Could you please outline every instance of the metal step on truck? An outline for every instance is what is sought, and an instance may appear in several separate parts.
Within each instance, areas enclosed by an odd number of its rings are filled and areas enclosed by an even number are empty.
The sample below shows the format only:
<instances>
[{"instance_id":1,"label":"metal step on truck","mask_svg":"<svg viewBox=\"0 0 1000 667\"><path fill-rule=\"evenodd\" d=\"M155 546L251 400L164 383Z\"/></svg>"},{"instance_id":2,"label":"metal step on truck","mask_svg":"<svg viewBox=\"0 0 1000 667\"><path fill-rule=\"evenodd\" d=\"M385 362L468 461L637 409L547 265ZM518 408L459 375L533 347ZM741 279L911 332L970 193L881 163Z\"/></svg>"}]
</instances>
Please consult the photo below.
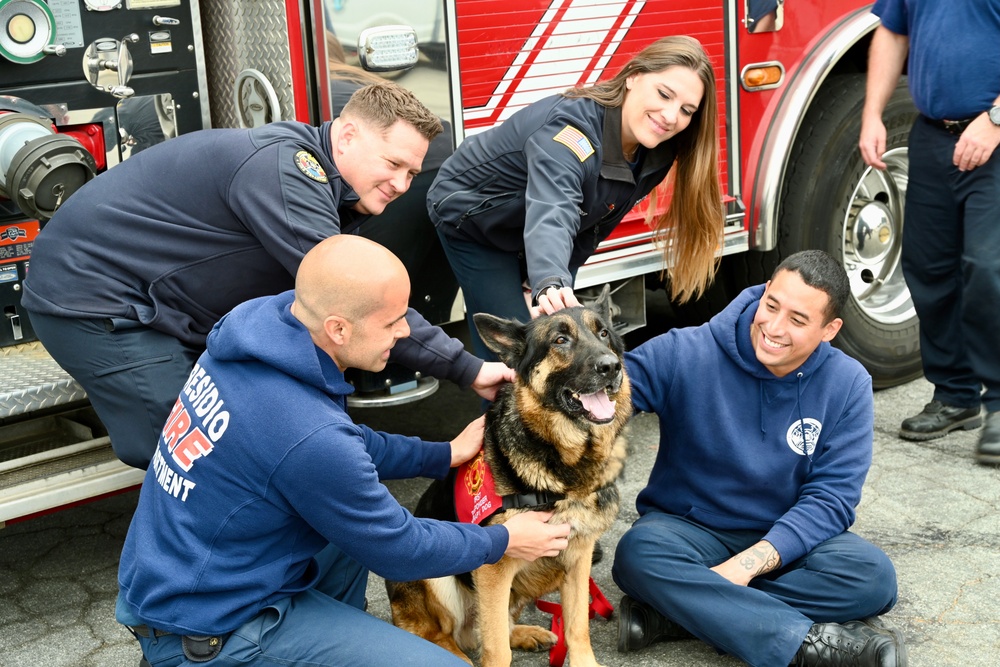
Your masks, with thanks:
<instances>
[{"instance_id":1,"label":"metal step on truck","mask_svg":"<svg viewBox=\"0 0 1000 667\"><path fill-rule=\"evenodd\" d=\"M366 68L407 87L446 122L449 150L470 135L490 128L537 99L614 74L635 52L663 35L687 34L699 39L713 61L718 86L721 182L726 221L716 282L704 299L675 309L708 317L747 285L765 281L780 257L808 247L825 249L844 262L853 293L836 343L864 364L880 388L920 375L917 321L899 265L907 159L907 133L916 113L903 84L886 107L889 170L877 172L863 164L857 149L868 45L877 20L863 0L450 0L0 0L0 309L0 525L140 484L142 472L119 463L81 388L45 353L20 305L21 284L30 269L31 243L60 204L84 183L148 147L190 131L212 127L251 127L281 119L318 124L334 117L332 85L342 67ZM583 296L611 283L621 331L644 326L646 292L663 287L661 249L649 226L645 201L637 206L580 271L575 288ZM461 294L430 230L393 229L378 239L403 256L413 283L411 303L430 321L442 324L463 319ZM434 381L393 369L382 375L357 377L357 409L421 398L434 390Z\"/></svg>"}]
</instances>

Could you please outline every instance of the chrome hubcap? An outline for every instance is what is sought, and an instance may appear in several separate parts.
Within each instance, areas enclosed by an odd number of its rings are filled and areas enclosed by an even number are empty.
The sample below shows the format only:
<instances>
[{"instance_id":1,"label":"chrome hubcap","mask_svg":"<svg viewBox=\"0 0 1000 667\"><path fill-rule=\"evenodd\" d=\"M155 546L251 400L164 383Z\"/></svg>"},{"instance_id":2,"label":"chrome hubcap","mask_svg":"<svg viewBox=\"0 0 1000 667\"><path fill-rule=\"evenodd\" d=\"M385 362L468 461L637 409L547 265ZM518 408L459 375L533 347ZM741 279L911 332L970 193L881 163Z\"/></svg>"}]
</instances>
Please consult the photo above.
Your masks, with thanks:
<instances>
[{"instance_id":1,"label":"chrome hubcap","mask_svg":"<svg viewBox=\"0 0 1000 667\"><path fill-rule=\"evenodd\" d=\"M907 321L915 316L911 298L903 277L900 259L908 163L907 149L903 147L889 151L883 158L887 165L886 170L880 171L869 167L864 172L853 192L843 224L843 260L850 282L852 297L863 312L872 319L882 324L895 324Z\"/></svg>"}]
</instances>

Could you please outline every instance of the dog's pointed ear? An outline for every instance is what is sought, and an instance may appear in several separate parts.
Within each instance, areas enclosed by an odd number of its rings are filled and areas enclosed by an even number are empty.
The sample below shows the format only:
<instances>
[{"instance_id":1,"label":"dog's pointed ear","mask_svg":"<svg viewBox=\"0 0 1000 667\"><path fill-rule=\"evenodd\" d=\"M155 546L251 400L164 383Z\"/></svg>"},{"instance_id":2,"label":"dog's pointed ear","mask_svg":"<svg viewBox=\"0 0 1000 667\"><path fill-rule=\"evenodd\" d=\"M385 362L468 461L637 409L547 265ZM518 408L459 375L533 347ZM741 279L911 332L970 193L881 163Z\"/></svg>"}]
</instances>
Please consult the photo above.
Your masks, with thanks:
<instances>
[{"instance_id":1,"label":"dog's pointed ear","mask_svg":"<svg viewBox=\"0 0 1000 667\"><path fill-rule=\"evenodd\" d=\"M591 307L610 325L612 322L612 309L611 288L610 284L606 283L602 289L600 295Z\"/></svg>"},{"instance_id":2,"label":"dog's pointed ear","mask_svg":"<svg viewBox=\"0 0 1000 667\"><path fill-rule=\"evenodd\" d=\"M503 319L487 313L477 313L472 317L480 336L488 348L498 355L501 361L511 367L516 367L517 363L523 355L526 343L525 332L525 326L516 320Z\"/></svg>"}]
</instances>

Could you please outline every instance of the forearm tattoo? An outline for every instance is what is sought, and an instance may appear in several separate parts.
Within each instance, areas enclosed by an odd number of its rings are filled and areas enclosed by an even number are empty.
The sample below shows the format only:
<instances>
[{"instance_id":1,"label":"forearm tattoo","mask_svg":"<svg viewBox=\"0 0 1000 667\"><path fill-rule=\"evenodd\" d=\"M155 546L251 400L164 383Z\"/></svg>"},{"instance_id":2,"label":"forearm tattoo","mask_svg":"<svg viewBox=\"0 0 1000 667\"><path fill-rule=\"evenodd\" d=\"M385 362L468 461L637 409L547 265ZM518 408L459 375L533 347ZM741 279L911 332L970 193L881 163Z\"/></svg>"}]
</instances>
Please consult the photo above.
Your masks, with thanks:
<instances>
[{"instance_id":1,"label":"forearm tattoo","mask_svg":"<svg viewBox=\"0 0 1000 667\"><path fill-rule=\"evenodd\" d=\"M770 544L764 543L752 546L743 553L739 555L738 562L743 569L755 576L775 570L780 566L780 557L776 550Z\"/></svg>"}]
</instances>

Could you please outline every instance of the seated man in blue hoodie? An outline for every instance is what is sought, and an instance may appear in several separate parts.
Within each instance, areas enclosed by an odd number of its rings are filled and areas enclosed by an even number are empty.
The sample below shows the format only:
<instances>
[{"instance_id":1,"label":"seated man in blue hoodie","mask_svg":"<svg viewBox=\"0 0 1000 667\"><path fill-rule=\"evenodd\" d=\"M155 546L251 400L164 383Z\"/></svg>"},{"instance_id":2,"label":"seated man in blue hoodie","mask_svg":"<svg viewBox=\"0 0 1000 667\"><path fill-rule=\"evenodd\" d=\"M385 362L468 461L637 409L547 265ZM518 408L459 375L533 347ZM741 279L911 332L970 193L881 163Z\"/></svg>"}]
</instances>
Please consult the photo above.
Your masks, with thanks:
<instances>
[{"instance_id":1,"label":"seated man in blue hoodie","mask_svg":"<svg viewBox=\"0 0 1000 667\"><path fill-rule=\"evenodd\" d=\"M660 446L648 483L636 499L639 518L618 543L612 575L625 594L619 609L619 651L639 650L655 640L695 637L755 667L842 665L900 667L907 663L901 635L874 618L892 608L897 598L896 574L886 553L849 531L871 461L873 440L873 400L870 376L859 363L830 345L843 323L839 315L850 293L848 279L841 265L823 251L808 250L785 258L766 285L749 288L706 325L670 331L639 346L625 357L636 410L655 413L660 419Z\"/></svg>"},{"instance_id":2,"label":"seated man in blue hoodie","mask_svg":"<svg viewBox=\"0 0 1000 667\"><path fill-rule=\"evenodd\" d=\"M406 319L409 281L402 263L383 247L358 236L338 235L321 242L303 257L293 292L246 301L223 318L207 336L207 345L171 412L146 475L121 556L116 618L134 632L151 667L169 667L219 658L229 665L466 665L443 649L364 612L368 571L400 581L462 573L499 560L504 553L527 560L555 555L567 546L569 524L547 524L552 513L528 512L491 527L414 518L392 496L381 481L419 476L443 478L451 468L473 457L482 446L483 418L477 419L450 443L385 434L353 423L345 410L346 395L353 391L342 375L346 368L380 371L395 343L410 334Z\"/></svg>"}]
</instances>

